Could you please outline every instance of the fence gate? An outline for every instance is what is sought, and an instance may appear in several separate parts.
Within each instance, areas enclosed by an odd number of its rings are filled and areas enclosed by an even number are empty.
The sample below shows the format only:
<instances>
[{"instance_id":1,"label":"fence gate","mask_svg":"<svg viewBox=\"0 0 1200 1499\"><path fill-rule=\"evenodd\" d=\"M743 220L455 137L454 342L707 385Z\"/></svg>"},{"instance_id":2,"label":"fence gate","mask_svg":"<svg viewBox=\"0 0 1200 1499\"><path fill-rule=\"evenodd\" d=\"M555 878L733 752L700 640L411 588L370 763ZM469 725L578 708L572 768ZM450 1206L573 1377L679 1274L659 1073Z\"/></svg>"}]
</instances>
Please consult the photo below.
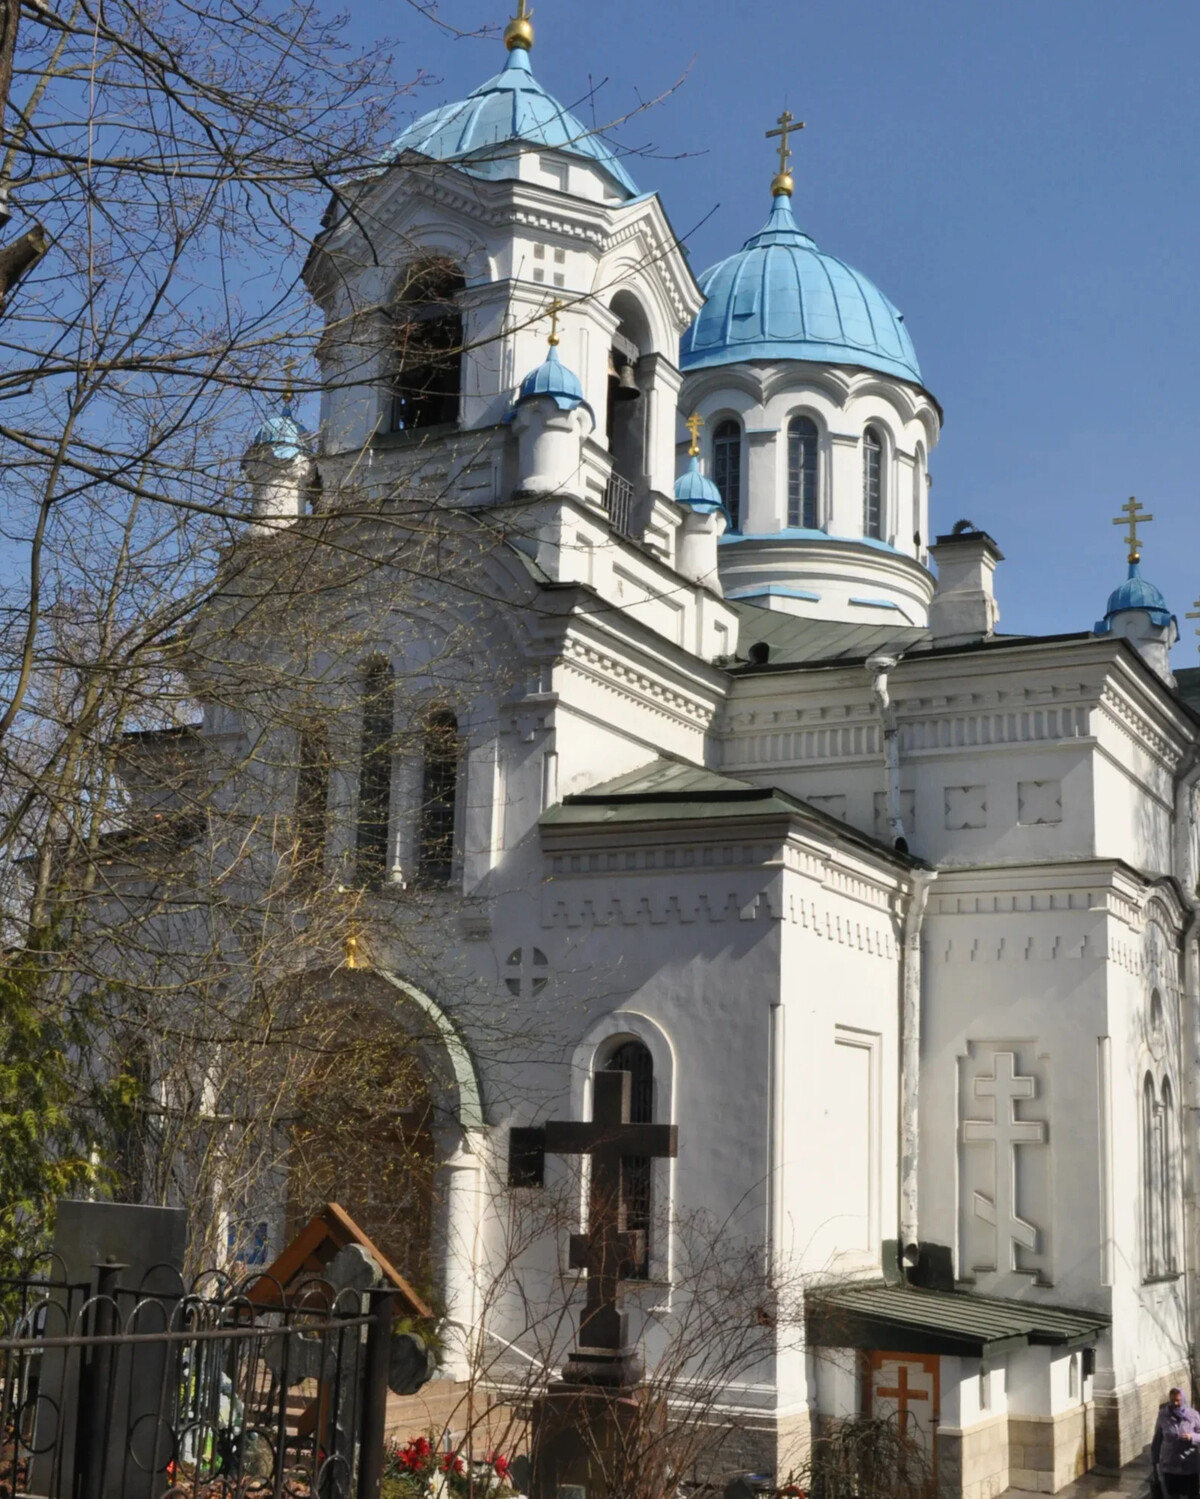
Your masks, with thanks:
<instances>
[{"instance_id":1,"label":"fence gate","mask_svg":"<svg viewBox=\"0 0 1200 1499\"><path fill-rule=\"evenodd\" d=\"M377 1499L381 1475L393 1307L391 1291L335 1290L318 1279L274 1289L268 1310L249 1300L260 1276L236 1285L219 1273L201 1277L189 1287L158 1269L153 1290L121 1284L121 1266L102 1266L97 1289L63 1280L0 1280L0 1434L0 1493L60 1499L166 1499L312 1495L319 1499Z\"/></svg>"}]
</instances>

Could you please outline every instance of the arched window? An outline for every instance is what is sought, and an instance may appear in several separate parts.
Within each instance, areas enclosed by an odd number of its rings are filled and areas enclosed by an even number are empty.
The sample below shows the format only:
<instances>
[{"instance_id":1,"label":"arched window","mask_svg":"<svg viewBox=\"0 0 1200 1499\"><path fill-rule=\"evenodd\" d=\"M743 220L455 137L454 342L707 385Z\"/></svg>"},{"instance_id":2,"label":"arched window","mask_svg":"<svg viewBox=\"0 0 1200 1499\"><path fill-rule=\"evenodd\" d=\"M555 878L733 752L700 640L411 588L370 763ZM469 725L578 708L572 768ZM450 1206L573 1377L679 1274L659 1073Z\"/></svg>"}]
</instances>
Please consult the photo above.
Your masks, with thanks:
<instances>
[{"instance_id":1,"label":"arched window","mask_svg":"<svg viewBox=\"0 0 1200 1499\"><path fill-rule=\"evenodd\" d=\"M1161 1244L1160 1263L1161 1273L1170 1274L1177 1270L1174 1227L1175 1223L1174 1205L1176 1194L1174 1187L1173 1154L1174 1126L1173 1092L1168 1077L1162 1081L1159 1127L1159 1171Z\"/></svg>"},{"instance_id":2,"label":"arched window","mask_svg":"<svg viewBox=\"0 0 1200 1499\"><path fill-rule=\"evenodd\" d=\"M362 721L356 842L357 876L362 883L375 883L384 876L388 863L393 743L394 681L392 669L386 661L376 660L368 664L363 678Z\"/></svg>"},{"instance_id":3,"label":"arched window","mask_svg":"<svg viewBox=\"0 0 1200 1499\"><path fill-rule=\"evenodd\" d=\"M788 527L818 528L818 432L815 423L809 417L797 416L791 419L788 429L788 508L787 523Z\"/></svg>"},{"instance_id":4,"label":"arched window","mask_svg":"<svg viewBox=\"0 0 1200 1499\"><path fill-rule=\"evenodd\" d=\"M466 284L458 268L446 258L437 257L413 263L406 269L390 310L392 430L408 431L458 421L464 336L462 315L455 300Z\"/></svg>"},{"instance_id":5,"label":"arched window","mask_svg":"<svg viewBox=\"0 0 1200 1499\"><path fill-rule=\"evenodd\" d=\"M461 750L456 715L449 710L436 709L426 717L423 734L422 792L419 819L417 859L418 878L425 884L448 884L453 877L459 767Z\"/></svg>"},{"instance_id":6,"label":"arched window","mask_svg":"<svg viewBox=\"0 0 1200 1499\"><path fill-rule=\"evenodd\" d=\"M645 1157L627 1157L622 1160L620 1217L619 1224L621 1231L642 1233L644 1251L634 1277L644 1279L649 1275L652 1216L652 1161ZM653 1060L647 1047L639 1040L629 1040L619 1044L605 1064L605 1070L631 1073L631 1123L652 1123L654 1112L654 1081Z\"/></svg>"},{"instance_id":7,"label":"arched window","mask_svg":"<svg viewBox=\"0 0 1200 1499\"><path fill-rule=\"evenodd\" d=\"M327 832L327 813L331 764L326 726L322 723L313 723L302 729L298 736L298 754L295 808L295 849L296 871L301 878L314 881L319 877L324 857Z\"/></svg>"},{"instance_id":8,"label":"arched window","mask_svg":"<svg viewBox=\"0 0 1200 1499\"><path fill-rule=\"evenodd\" d=\"M1162 1195L1160 1181L1161 1162L1160 1121L1154 1084L1148 1073L1144 1079L1142 1094L1143 1132L1142 1189L1144 1276L1149 1279L1161 1273L1160 1254L1161 1235L1160 1224Z\"/></svg>"},{"instance_id":9,"label":"arched window","mask_svg":"<svg viewBox=\"0 0 1200 1499\"><path fill-rule=\"evenodd\" d=\"M864 430L863 445L863 522L864 537L880 539L882 535L882 466L883 446L878 432L872 426Z\"/></svg>"},{"instance_id":10,"label":"arched window","mask_svg":"<svg viewBox=\"0 0 1200 1499\"><path fill-rule=\"evenodd\" d=\"M922 445L918 444L915 451L913 469L913 521L914 545L920 550L922 543L923 513L923 502L925 485L926 467L925 451Z\"/></svg>"},{"instance_id":11,"label":"arched window","mask_svg":"<svg viewBox=\"0 0 1200 1499\"><path fill-rule=\"evenodd\" d=\"M741 531L741 454L742 444L740 423L730 418L722 421L714 428L712 438L712 469L713 481L720 493L729 516L729 529L734 532Z\"/></svg>"}]
</instances>

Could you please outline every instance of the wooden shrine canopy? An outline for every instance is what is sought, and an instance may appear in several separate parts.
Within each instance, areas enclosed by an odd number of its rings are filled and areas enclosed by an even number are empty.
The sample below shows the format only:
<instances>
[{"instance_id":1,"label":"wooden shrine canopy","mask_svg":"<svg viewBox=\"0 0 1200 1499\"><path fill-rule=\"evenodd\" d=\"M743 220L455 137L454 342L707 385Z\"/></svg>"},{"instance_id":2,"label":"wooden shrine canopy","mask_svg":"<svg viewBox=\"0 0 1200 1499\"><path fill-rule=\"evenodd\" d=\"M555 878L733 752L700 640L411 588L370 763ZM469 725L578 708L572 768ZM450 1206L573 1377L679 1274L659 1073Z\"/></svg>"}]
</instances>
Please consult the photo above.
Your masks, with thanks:
<instances>
[{"instance_id":1,"label":"wooden shrine canopy","mask_svg":"<svg viewBox=\"0 0 1200 1499\"><path fill-rule=\"evenodd\" d=\"M385 1282L397 1291L400 1305L408 1315L429 1320L436 1314L339 1204L331 1202L296 1235L291 1242L259 1276L246 1297L251 1304L262 1309L277 1307L287 1302L289 1288L301 1279L318 1280L340 1250L353 1243L361 1246L379 1266Z\"/></svg>"}]
</instances>

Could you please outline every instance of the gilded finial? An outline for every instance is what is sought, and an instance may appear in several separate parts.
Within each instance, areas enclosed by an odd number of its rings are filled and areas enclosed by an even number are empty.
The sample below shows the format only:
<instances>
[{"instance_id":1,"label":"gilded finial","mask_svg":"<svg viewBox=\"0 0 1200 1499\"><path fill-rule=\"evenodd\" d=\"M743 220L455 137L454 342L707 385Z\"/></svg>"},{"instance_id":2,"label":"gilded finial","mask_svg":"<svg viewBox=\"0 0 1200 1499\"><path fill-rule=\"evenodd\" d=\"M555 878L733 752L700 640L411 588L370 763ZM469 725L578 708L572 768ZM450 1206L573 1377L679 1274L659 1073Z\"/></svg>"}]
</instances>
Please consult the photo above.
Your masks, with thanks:
<instances>
[{"instance_id":1,"label":"gilded finial","mask_svg":"<svg viewBox=\"0 0 1200 1499\"><path fill-rule=\"evenodd\" d=\"M790 170L790 163L793 153L789 144L790 137L793 131L805 129L805 122L797 120L786 108L777 121L779 128L766 132L766 139L779 138L779 170L772 182L772 196L786 195L791 197L794 192L794 179Z\"/></svg>"},{"instance_id":2,"label":"gilded finial","mask_svg":"<svg viewBox=\"0 0 1200 1499\"><path fill-rule=\"evenodd\" d=\"M691 434L691 444L689 448L689 457L696 457L700 456L699 431L704 423L698 412L694 412L687 419L685 423Z\"/></svg>"},{"instance_id":3,"label":"gilded finial","mask_svg":"<svg viewBox=\"0 0 1200 1499\"><path fill-rule=\"evenodd\" d=\"M1141 542L1138 534L1138 525L1154 521L1154 515L1144 513L1143 508L1137 499L1131 496L1126 504L1122 508L1122 515L1113 519L1113 525L1128 527L1128 534L1126 539L1129 547L1128 560L1130 564L1137 564L1141 558Z\"/></svg>"},{"instance_id":4,"label":"gilded finial","mask_svg":"<svg viewBox=\"0 0 1200 1499\"><path fill-rule=\"evenodd\" d=\"M291 408L295 398L295 381L296 361L293 356L288 356L284 362L284 384L282 392L282 397L285 408Z\"/></svg>"},{"instance_id":5,"label":"gilded finial","mask_svg":"<svg viewBox=\"0 0 1200 1499\"><path fill-rule=\"evenodd\" d=\"M363 967L359 936L356 930L352 927L345 936L343 945L344 957L344 965L347 969L354 970Z\"/></svg>"},{"instance_id":6,"label":"gilded finial","mask_svg":"<svg viewBox=\"0 0 1200 1499\"><path fill-rule=\"evenodd\" d=\"M560 342L558 331L558 324L559 316L566 304L560 299L556 298L548 305L547 314L551 320L551 329L548 339L548 343L551 348L558 346Z\"/></svg>"},{"instance_id":7,"label":"gilded finial","mask_svg":"<svg viewBox=\"0 0 1200 1499\"><path fill-rule=\"evenodd\" d=\"M527 0L518 0L519 7L517 15L510 20L504 32L505 47L510 51L519 48L529 52L534 43L534 29L532 23L533 12L527 7Z\"/></svg>"}]
</instances>

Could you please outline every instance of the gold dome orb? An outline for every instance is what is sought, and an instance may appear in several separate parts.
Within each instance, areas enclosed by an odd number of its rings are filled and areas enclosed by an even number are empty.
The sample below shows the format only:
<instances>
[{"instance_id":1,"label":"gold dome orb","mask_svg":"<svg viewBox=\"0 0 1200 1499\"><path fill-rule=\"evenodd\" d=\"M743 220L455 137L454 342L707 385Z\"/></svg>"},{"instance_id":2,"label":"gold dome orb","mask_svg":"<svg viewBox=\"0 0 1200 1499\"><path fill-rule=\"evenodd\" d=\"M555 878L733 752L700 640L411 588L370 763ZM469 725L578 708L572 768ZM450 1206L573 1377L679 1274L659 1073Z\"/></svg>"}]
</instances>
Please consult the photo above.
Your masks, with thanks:
<instances>
[{"instance_id":1,"label":"gold dome orb","mask_svg":"<svg viewBox=\"0 0 1200 1499\"><path fill-rule=\"evenodd\" d=\"M774 196L783 195L792 196L794 192L794 178L790 172L780 172L773 179L771 190Z\"/></svg>"},{"instance_id":2,"label":"gold dome orb","mask_svg":"<svg viewBox=\"0 0 1200 1499\"><path fill-rule=\"evenodd\" d=\"M506 48L510 51L519 48L529 51L534 43L534 30L531 22L527 16L520 16L512 19L508 24L504 33L504 40Z\"/></svg>"}]
</instances>

